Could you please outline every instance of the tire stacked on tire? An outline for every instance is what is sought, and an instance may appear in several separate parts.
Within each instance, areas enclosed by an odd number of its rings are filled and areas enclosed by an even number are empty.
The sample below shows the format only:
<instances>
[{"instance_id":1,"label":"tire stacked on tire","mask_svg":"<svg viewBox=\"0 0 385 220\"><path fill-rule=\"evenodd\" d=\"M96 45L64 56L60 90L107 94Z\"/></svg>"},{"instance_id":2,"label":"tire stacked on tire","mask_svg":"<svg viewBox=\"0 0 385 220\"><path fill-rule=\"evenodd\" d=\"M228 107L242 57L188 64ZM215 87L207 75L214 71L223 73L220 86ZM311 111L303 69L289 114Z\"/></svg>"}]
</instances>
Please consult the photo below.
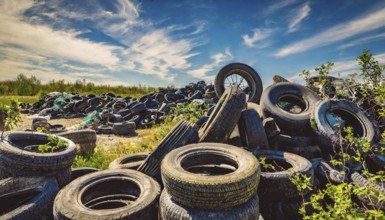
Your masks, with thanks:
<instances>
[{"instance_id":1,"label":"tire stacked on tire","mask_svg":"<svg viewBox=\"0 0 385 220\"><path fill-rule=\"evenodd\" d=\"M70 131L59 133L57 135L68 139L72 141L76 144L77 149L76 150L78 154L84 155L94 150L96 146L97 136L95 131L90 129L82 129L84 130Z\"/></svg>"},{"instance_id":2,"label":"tire stacked on tire","mask_svg":"<svg viewBox=\"0 0 385 220\"><path fill-rule=\"evenodd\" d=\"M67 142L68 146L63 150L55 152L43 153L36 150L25 150L30 146L36 146L36 145L48 143L48 135L44 134L25 132L13 132L7 134L4 139L5 140L0 141L0 169L2 178L21 176L54 176L58 180L59 186L63 186L69 182L71 173L70 168L75 158L76 152L76 147L74 143L68 139L59 136L59 138Z\"/></svg>"},{"instance_id":3,"label":"tire stacked on tire","mask_svg":"<svg viewBox=\"0 0 385 220\"><path fill-rule=\"evenodd\" d=\"M311 122L310 117L313 110L316 106L320 99L318 95L306 87L298 84L287 82L281 82L268 87L263 91L261 101L261 107L265 120L269 118L273 121L268 123L276 123L276 126L270 126L270 128L278 127L278 130L266 130L271 149L295 153L310 159L320 156L320 150L316 140L316 136L311 126Z\"/></svg>"},{"instance_id":4,"label":"tire stacked on tire","mask_svg":"<svg viewBox=\"0 0 385 220\"><path fill-rule=\"evenodd\" d=\"M257 159L250 153L240 148L225 144L213 143L200 143L196 144L187 145L172 151L166 156L162 162L162 177L164 188L160 199L159 214L159 219L258 219L259 213L259 204L257 191L260 175L260 167Z\"/></svg>"}]
</instances>

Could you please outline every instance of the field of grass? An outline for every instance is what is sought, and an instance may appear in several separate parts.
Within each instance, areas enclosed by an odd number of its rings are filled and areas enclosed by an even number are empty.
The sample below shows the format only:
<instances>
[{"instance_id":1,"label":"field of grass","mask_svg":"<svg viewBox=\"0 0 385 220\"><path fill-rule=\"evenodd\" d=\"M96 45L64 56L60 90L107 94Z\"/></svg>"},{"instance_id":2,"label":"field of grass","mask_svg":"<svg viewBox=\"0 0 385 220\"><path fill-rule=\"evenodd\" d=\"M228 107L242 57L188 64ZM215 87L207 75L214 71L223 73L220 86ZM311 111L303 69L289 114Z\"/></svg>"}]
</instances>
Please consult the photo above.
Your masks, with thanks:
<instances>
[{"instance_id":1,"label":"field of grass","mask_svg":"<svg viewBox=\"0 0 385 220\"><path fill-rule=\"evenodd\" d=\"M37 102L39 100L38 96L0 96L0 103L2 103L6 105L10 105L11 104L10 100L12 99L16 99L20 102L31 103Z\"/></svg>"}]
</instances>

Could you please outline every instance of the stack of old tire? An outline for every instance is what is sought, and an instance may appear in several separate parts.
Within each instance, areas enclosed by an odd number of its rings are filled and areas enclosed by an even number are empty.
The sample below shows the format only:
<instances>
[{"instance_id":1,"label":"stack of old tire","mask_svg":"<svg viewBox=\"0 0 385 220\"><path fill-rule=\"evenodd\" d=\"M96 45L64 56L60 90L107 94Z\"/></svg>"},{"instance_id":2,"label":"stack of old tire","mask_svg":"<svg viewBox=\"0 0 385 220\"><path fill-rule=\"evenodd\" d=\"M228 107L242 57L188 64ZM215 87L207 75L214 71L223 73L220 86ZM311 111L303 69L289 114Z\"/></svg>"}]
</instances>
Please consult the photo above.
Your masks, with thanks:
<instances>
[{"instance_id":1,"label":"stack of old tire","mask_svg":"<svg viewBox=\"0 0 385 220\"><path fill-rule=\"evenodd\" d=\"M4 135L0 142L0 219L51 219L53 203L55 197L59 189L71 181L71 166L75 158L76 152L76 147L74 143L67 139L60 137L58 138L69 144L66 148L58 151L44 153L37 151L37 146L41 144L48 144L48 135L44 134L27 132L12 132Z\"/></svg>"}]
</instances>

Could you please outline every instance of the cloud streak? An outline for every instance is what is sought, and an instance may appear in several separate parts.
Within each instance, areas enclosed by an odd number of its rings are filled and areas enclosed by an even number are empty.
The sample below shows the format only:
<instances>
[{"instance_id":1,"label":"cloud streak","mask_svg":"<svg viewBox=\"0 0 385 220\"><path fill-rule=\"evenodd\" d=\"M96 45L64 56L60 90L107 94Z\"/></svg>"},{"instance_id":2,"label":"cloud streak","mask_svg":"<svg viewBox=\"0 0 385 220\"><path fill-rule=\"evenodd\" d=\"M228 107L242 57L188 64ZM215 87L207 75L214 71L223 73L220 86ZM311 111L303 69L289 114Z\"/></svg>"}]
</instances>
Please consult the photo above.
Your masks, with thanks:
<instances>
[{"instance_id":1,"label":"cloud streak","mask_svg":"<svg viewBox=\"0 0 385 220\"><path fill-rule=\"evenodd\" d=\"M208 75L208 73L210 73L216 69L218 67L226 62L227 62L233 59L233 56L229 48L226 48L224 52L222 53L217 53L211 56L211 58L213 61L212 63L204 65L200 68L192 70L187 71L187 74L196 78L200 79L209 80L207 81L213 80L214 76L215 75Z\"/></svg>"},{"instance_id":2,"label":"cloud streak","mask_svg":"<svg viewBox=\"0 0 385 220\"><path fill-rule=\"evenodd\" d=\"M310 15L311 8L310 7L308 2L299 7L293 14L295 15L291 18L291 19L288 25L288 32L292 32L297 31L299 27L301 22Z\"/></svg>"},{"instance_id":3,"label":"cloud streak","mask_svg":"<svg viewBox=\"0 0 385 220\"><path fill-rule=\"evenodd\" d=\"M289 55L304 52L316 48L332 44L337 42L354 36L363 33L383 27L385 27L385 8L380 9L352 21L340 24L326 30L312 37L302 40L298 41L287 46L277 51L274 55L277 57L284 57Z\"/></svg>"}]
</instances>

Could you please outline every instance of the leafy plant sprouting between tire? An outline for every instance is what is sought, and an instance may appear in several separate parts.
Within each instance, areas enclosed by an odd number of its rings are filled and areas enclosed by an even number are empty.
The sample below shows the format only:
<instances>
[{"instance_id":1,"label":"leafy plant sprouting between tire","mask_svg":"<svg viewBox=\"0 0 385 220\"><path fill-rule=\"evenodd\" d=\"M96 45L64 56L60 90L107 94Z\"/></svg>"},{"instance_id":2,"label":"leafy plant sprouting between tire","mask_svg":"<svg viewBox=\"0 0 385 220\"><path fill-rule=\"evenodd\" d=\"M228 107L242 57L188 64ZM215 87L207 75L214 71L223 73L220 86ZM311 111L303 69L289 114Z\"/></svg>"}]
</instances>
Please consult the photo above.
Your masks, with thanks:
<instances>
[{"instance_id":1,"label":"leafy plant sprouting between tire","mask_svg":"<svg viewBox=\"0 0 385 220\"><path fill-rule=\"evenodd\" d=\"M15 99L11 99L11 105L9 106L0 103L0 117L3 121L4 119L2 126L0 126L1 127L3 127L1 135L1 140L3 137L4 131L7 131L13 129L17 124L17 123L22 121L20 116L20 112L18 107L19 105L19 101ZM4 117L5 119L1 118Z\"/></svg>"},{"instance_id":2,"label":"leafy plant sprouting between tire","mask_svg":"<svg viewBox=\"0 0 385 220\"><path fill-rule=\"evenodd\" d=\"M306 201L302 192L307 188L312 187L311 181L299 173L290 180L296 186L302 197L303 203L299 211L304 219L385 219L384 211L379 208L385 204L385 195L370 185L361 186L353 183L343 183L336 185L329 183L326 184L326 188L311 195L310 200ZM385 171L380 171L374 174L368 171L364 158L369 154L380 153L385 156L383 148L381 153L375 148L371 149L370 143L367 139L354 137L351 127L343 128L344 135L344 139L351 143L349 147L357 152L353 155L347 154L347 150L341 147L341 151L336 153L336 157L330 161L334 166L340 166L343 174L347 170L352 170L357 166L362 166L362 176L374 183L383 186L385 178ZM353 195L360 196L369 201L370 206L361 207L354 202ZM337 132L342 138L342 132L340 128ZM385 131L382 135L383 141L385 141ZM311 213L308 212L310 207Z\"/></svg>"},{"instance_id":3,"label":"leafy plant sprouting between tire","mask_svg":"<svg viewBox=\"0 0 385 220\"><path fill-rule=\"evenodd\" d=\"M185 103L176 105L176 107L172 107L171 109L171 113L177 116L182 116L182 118L191 122L195 122L201 117L205 115L208 108L208 104L205 104L201 105L197 102L191 102L189 103Z\"/></svg>"},{"instance_id":4,"label":"leafy plant sprouting between tire","mask_svg":"<svg viewBox=\"0 0 385 220\"><path fill-rule=\"evenodd\" d=\"M64 149L68 147L68 143L64 140L63 140L56 136L49 134L47 140L48 138L48 143L41 145L38 146L38 151L44 153L49 152L53 152L58 151Z\"/></svg>"}]
</instances>

